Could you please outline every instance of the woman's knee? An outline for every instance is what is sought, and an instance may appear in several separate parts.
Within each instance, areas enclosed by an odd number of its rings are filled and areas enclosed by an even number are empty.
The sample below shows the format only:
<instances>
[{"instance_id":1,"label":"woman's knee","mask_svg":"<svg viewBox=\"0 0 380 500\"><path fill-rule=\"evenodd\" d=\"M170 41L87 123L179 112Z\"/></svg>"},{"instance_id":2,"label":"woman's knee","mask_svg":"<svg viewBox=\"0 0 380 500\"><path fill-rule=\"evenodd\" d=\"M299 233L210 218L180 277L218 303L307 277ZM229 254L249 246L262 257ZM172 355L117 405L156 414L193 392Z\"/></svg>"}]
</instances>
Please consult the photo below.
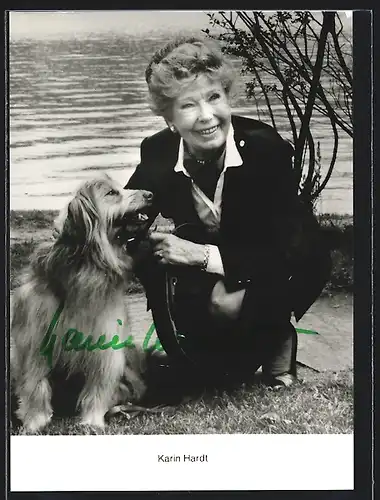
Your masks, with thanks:
<instances>
[{"instance_id":1,"label":"woman's knee","mask_svg":"<svg viewBox=\"0 0 380 500\"><path fill-rule=\"evenodd\" d=\"M238 318L241 311L243 301L245 294L245 289L238 290L234 292L227 292L223 281L221 280L216 283L210 296L209 311L216 319L226 319L235 320Z\"/></svg>"}]
</instances>

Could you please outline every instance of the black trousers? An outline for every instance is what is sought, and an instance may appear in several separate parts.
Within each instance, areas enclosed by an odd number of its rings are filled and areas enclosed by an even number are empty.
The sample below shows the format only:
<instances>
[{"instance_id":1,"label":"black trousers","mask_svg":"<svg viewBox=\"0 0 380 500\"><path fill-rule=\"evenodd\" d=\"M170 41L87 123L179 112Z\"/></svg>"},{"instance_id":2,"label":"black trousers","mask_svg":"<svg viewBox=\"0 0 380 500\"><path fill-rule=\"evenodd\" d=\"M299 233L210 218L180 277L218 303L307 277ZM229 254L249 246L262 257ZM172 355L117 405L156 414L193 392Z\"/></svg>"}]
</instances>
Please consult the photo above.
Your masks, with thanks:
<instances>
[{"instance_id":1,"label":"black trousers","mask_svg":"<svg viewBox=\"0 0 380 500\"><path fill-rule=\"evenodd\" d=\"M287 372L296 375L297 334L290 320L291 316L290 308L287 302L287 279L278 279L275 287L258 289L253 286L247 288L239 318L235 321L218 322L208 313L208 304L213 285L213 279L198 287L196 283L188 287L177 288L173 308L163 296L170 273L169 267L161 266L150 256L141 263L136 272L146 291L149 306L152 310L157 333L165 349L165 339L176 336L178 344L189 358L204 367L212 369L219 369L224 372L244 369L254 373L261 365L265 374L274 376ZM175 321L175 329L171 332L170 321L165 321L170 314Z\"/></svg>"},{"instance_id":2,"label":"black trousers","mask_svg":"<svg viewBox=\"0 0 380 500\"><path fill-rule=\"evenodd\" d=\"M190 318L179 313L177 317L178 340L183 350L193 359L199 361L202 365L229 370L248 370L255 372L261 365L265 374L275 376L286 372L296 374L297 333L290 320L290 316L281 319L272 317L267 319L255 318L250 315L250 321L243 322L241 317L236 321L221 322L217 323L207 314L200 314L200 310L203 305L198 305L197 314L193 313ZM195 304L189 301L188 308L194 311Z\"/></svg>"}]
</instances>

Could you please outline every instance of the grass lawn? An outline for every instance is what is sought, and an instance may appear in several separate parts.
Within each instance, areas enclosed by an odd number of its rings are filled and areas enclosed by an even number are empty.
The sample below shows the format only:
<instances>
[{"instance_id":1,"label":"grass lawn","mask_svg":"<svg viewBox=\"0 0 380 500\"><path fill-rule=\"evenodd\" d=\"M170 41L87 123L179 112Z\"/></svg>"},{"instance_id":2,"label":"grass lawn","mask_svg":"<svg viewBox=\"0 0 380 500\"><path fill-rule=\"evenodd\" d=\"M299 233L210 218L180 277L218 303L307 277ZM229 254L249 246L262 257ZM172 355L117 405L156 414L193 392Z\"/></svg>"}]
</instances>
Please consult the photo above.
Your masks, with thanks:
<instances>
[{"instance_id":1,"label":"grass lawn","mask_svg":"<svg viewBox=\"0 0 380 500\"><path fill-rule=\"evenodd\" d=\"M157 434L271 434L322 434L353 433L353 392L352 371L332 373L317 373L300 366L299 373L300 382L289 388L274 390L261 384L259 374L249 381L243 383L233 382L211 389L199 390L193 388L192 395L180 402L174 402L154 411L144 411L126 412L109 417L108 424L104 430L81 426L75 417L54 417L51 423L43 431L43 435L91 434L142 434L146 435ZM13 427L12 434L22 434L21 427ZM163 396L162 401L169 400Z\"/></svg>"},{"instance_id":2,"label":"grass lawn","mask_svg":"<svg viewBox=\"0 0 380 500\"><path fill-rule=\"evenodd\" d=\"M128 411L111 416L106 429L102 431L80 426L74 417L56 416L43 433L53 435L78 434L161 434L286 433L353 433L353 375L351 370L338 372L317 372L302 366L298 369L301 382L291 387L276 391L261 384L259 374L243 381L230 380L221 385L205 388L193 383L189 384L187 392L183 387L172 387L176 377L162 380L158 377L156 383L155 401L147 411ZM22 267L28 263L30 255L38 243L50 239L52 224L58 212L52 211L12 211L10 215L10 285L11 291L18 283L18 276ZM329 292L352 289L352 216L323 216L321 222L334 240L333 261L334 268L332 279L326 288ZM134 279L128 292L141 291L141 285ZM19 434L22 430L13 424L12 434ZM155 408L162 403L164 408Z\"/></svg>"}]
</instances>

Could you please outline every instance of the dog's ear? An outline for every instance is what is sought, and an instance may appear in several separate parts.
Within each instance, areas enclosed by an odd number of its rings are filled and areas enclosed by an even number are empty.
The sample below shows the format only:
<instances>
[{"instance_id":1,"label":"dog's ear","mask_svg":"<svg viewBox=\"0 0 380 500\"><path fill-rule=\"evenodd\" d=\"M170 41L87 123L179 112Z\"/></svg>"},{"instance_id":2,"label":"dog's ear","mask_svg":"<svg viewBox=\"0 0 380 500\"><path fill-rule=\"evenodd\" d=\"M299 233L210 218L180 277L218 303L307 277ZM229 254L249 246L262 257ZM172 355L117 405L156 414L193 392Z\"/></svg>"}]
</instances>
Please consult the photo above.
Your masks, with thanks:
<instances>
[{"instance_id":1,"label":"dog's ear","mask_svg":"<svg viewBox=\"0 0 380 500\"><path fill-rule=\"evenodd\" d=\"M97 210L91 198L82 193L78 193L73 200L68 204L67 215L63 228L63 233L75 240L86 244L92 241L94 233L97 228L99 220Z\"/></svg>"}]
</instances>

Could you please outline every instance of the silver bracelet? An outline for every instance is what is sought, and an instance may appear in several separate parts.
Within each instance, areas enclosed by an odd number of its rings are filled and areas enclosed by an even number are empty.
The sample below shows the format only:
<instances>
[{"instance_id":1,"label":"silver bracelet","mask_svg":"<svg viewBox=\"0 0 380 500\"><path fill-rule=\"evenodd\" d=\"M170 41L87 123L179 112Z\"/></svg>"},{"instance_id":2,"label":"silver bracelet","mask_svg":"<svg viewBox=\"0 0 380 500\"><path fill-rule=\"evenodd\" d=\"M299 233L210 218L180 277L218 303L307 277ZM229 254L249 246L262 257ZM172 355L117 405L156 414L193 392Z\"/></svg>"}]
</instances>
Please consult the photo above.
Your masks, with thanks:
<instances>
[{"instance_id":1,"label":"silver bracelet","mask_svg":"<svg viewBox=\"0 0 380 500\"><path fill-rule=\"evenodd\" d=\"M206 244L205 247L204 259L202 264L201 266L201 270L206 272L208 264L210 255L210 246Z\"/></svg>"}]
</instances>

